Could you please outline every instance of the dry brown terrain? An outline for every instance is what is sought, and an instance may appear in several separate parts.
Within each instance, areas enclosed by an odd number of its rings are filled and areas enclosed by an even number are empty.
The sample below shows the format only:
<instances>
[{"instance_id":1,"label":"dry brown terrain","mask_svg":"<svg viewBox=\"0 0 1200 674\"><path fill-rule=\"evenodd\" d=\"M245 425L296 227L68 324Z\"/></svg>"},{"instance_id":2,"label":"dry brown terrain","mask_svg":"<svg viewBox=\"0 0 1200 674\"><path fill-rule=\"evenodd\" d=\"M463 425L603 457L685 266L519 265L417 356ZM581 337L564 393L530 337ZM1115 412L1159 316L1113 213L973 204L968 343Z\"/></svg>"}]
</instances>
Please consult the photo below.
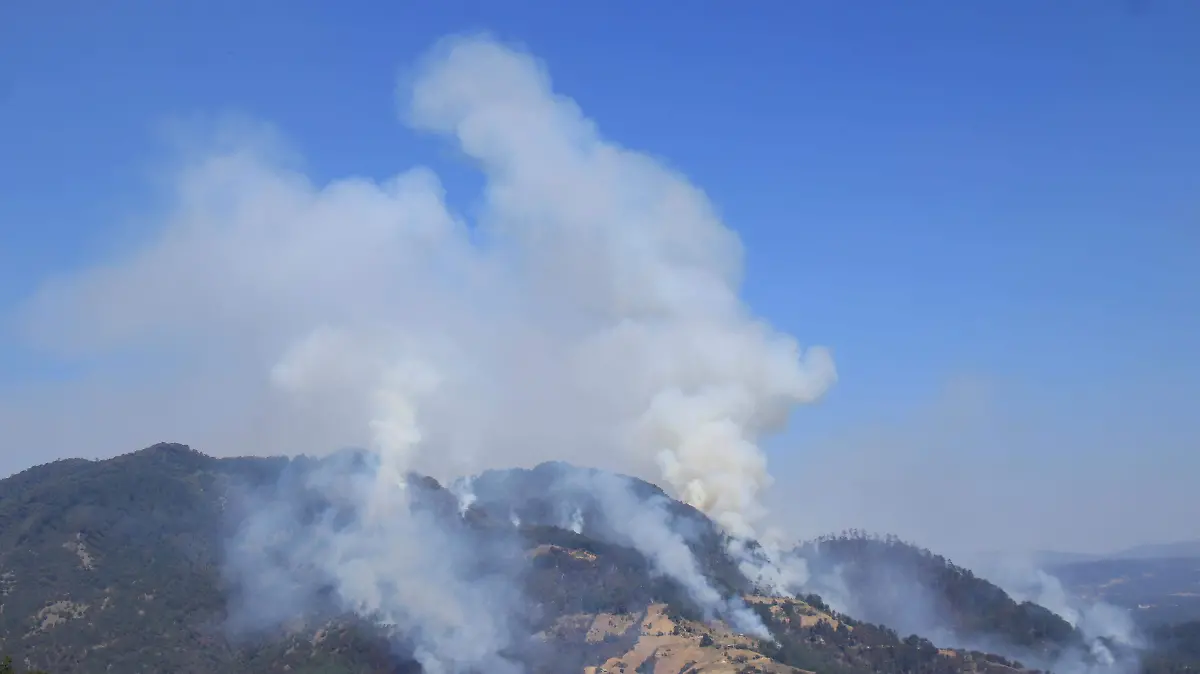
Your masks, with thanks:
<instances>
[{"instance_id":1,"label":"dry brown terrain","mask_svg":"<svg viewBox=\"0 0 1200 674\"><path fill-rule=\"evenodd\" d=\"M570 616L560 620L556 628L565 631L586 630L586 641L596 643L607 639L636 637L631 649L598 665L584 668L585 674L632 674L639 672L658 674L727 674L749 673L794 674L803 671L776 662L755 651L756 641L752 638L736 634L720 624L709 626L689 621L674 622L665 612L665 605L654 603L638 614L619 615L607 614Z\"/></svg>"}]
</instances>

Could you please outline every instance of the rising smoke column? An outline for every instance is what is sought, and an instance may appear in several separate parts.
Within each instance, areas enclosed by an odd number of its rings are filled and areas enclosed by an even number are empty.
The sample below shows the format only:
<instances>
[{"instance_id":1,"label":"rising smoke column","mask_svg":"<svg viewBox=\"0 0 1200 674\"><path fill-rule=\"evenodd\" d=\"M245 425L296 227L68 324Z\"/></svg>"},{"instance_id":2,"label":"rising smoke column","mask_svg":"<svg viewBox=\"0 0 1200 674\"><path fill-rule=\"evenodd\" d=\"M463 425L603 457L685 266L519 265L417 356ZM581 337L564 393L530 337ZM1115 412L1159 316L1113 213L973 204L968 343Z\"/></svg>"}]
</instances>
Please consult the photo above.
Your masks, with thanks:
<instances>
[{"instance_id":1,"label":"rising smoke column","mask_svg":"<svg viewBox=\"0 0 1200 674\"><path fill-rule=\"evenodd\" d=\"M553 94L548 77L530 57L485 40L453 40L439 46L435 60L415 85L411 115L417 126L454 137L467 155L478 161L487 176L488 230L518 265L514 272L522 296L567 345L562 354L578 398L593 390L617 418L620 443L638 466L652 464L678 497L709 514L735 535L750 536L763 511L758 494L769 482L764 455L756 444L760 434L781 427L794 405L816 401L836 378L832 361L823 349L801 350L795 341L753 318L738 298L741 252L736 236L718 220L706 198L681 176L646 157L604 141L572 102Z\"/></svg>"},{"instance_id":2,"label":"rising smoke column","mask_svg":"<svg viewBox=\"0 0 1200 674\"><path fill-rule=\"evenodd\" d=\"M794 407L817 400L837 377L828 351L801 346L754 316L739 298L743 250L701 191L659 161L606 140L573 102L553 91L547 73L531 56L485 37L466 37L439 43L400 88L403 116L413 127L453 142L484 174L483 200L473 222L451 212L436 174L420 166L381 181L350 177L318 185L254 126L217 134L210 153L190 158L177 177L174 208L161 230L130 255L49 285L29 308L30 331L70 352L162 347L186 367L176 385L153 398L181 403L211 389L203 421L172 430L197 434L202 444L234 453L325 452L340 446L367 447L377 458L370 488L352 510L363 524L337 535L380 535L383 521L407 521L404 476L413 471L440 477L556 459L644 476L710 516L738 540L757 536L762 517L761 491L771 483L759 437L781 427ZM359 550L371 566L386 570L387 546L331 545L329 550ZM331 575L345 573L346 556L319 551ZM401 615L413 609L367 602L364 606ZM404 593L385 593L390 603L409 601ZM426 535L414 525L396 535Z\"/></svg>"},{"instance_id":3,"label":"rising smoke column","mask_svg":"<svg viewBox=\"0 0 1200 674\"><path fill-rule=\"evenodd\" d=\"M629 478L608 473L587 471L573 473L565 478L564 485L589 497L599 508L607 525L616 528L620 537L619 542L634 548L646 558L655 572L668 577L677 582L704 613L706 619L723 619L740 632L766 639L774 638L757 614L748 608L740 597L723 597L705 576L681 533L673 528L666 498L660 495L640 499L634 492Z\"/></svg>"},{"instance_id":4,"label":"rising smoke column","mask_svg":"<svg viewBox=\"0 0 1200 674\"><path fill-rule=\"evenodd\" d=\"M252 627L287 621L287 615L262 615L263 608L308 609L314 587L331 587L336 606L395 629L397 638L411 644L423 671L438 674L472 671L521 672L521 668L501 654L513 639L506 622L520 610L520 598L513 595L509 576L473 572L475 550L466 532L425 512L414 511L410 466L424 439L415 404L438 387L439 375L423 361L403 361L382 372L381 387L373 393L374 411L368 465L348 466L342 461L311 466L303 486L329 504L321 515L304 517L304 493L281 489L253 495L254 507L248 510L228 548L226 573L245 595L234 618ZM458 497L460 515L468 508L470 496Z\"/></svg>"},{"instance_id":5,"label":"rising smoke column","mask_svg":"<svg viewBox=\"0 0 1200 674\"><path fill-rule=\"evenodd\" d=\"M289 372L293 388L328 390L356 369L362 376L355 387L375 398L405 399L403 378L379 381L374 368L346 365L374 352L377 364L397 359L423 364L441 377L441 395L423 397L419 406L428 445L438 447L439 457L470 455L476 462L514 457L544 459L621 455L609 467L663 482L675 496L711 516L736 538L754 537L764 511L759 495L771 483L759 437L782 426L795 406L817 400L837 377L830 356L823 348L801 349L795 340L752 316L738 296L742 251L736 235L720 222L704 195L681 176L649 158L603 140L573 102L555 94L543 69L530 57L486 38L443 41L428 57L405 97L412 125L453 139L486 177L485 206L475 234L444 213L403 233L431 262L408 253L404 259L430 297L400 323L386 320L352 326L332 340L325 324L295 346L277 370ZM368 423L377 429L394 423L378 407ZM432 474L445 467L419 461Z\"/></svg>"},{"instance_id":6,"label":"rising smoke column","mask_svg":"<svg viewBox=\"0 0 1200 674\"><path fill-rule=\"evenodd\" d=\"M702 191L664 163L606 140L573 101L555 92L544 69L533 57L484 36L443 40L405 79L399 89L402 117L415 129L448 140L482 171L484 191L470 221L450 210L437 175L420 166L379 181L354 176L316 184L274 132L255 124L217 125L208 153L190 152L180 167L164 225L131 253L47 284L25 311L25 327L38 342L72 355L145 350L149 358L168 358L179 378L160 381L151 402L174 406L202 395L209 404L202 419L175 413L173 431L198 435L197 444L232 453L323 453L339 446L370 446L395 425L388 408L413 409L422 429L421 447L401 462L437 478L558 458L654 479L738 536L754 536L763 515L760 493L771 482L758 439L782 426L795 406L816 401L837 378L830 354L822 348L805 348L752 314L739 298L743 252L737 235L722 223Z\"/></svg>"},{"instance_id":7,"label":"rising smoke column","mask_svg":"<svg viewBox=\"0 0 1200 674\"><path fill-rule=\"evenodd\" d=\"M521 599L512 592L511 571L480 572L475 556L479 554L463 531L424 510L413 509L408 482L396 483L380 452L371 452L363 462L334 457L286 472L277 485L239 493L236 503L240 512L234 536L228 541L223 573L233 589L230 626L237 633L294 624L330 611L354 613L392 631L393 638L431 674L472 671L519 672L521 668L500 654L512 641L511 620Z\"/></svg>"},{"instance_id":8,"label":"rising smoke column","mask_svg":"<svg viewBox=\"0 0 1200 674\"><path fill-rule=\"evenodd\" d=\"M1017 601L1029 601L1044 607L1062 618L1080 633L1086 642L1091 660L1086 662L1081 653L1068 652L1052 665L1055 671L1074 672L1123 672L1136 671L1140 664L1140 651L1146 645L1128 609L1121 608L1099 600L1090 600L1070 594L1059 579L1021 556L1011 556L994 560L986 566L989 577Z\"/></svg>"},{"instance_id":9,"label":"rising smoke column","mask_svg":"<svg viewBox=\"0 0 1200 674\"><path fill-rule=\"evenodd\" d=\"M647 158L603 141L570 101L553 96L547 76L531 59L490 42L454 41L441 45L442 58L416 86L412 115L418 125L456 137L465 153L479 161L488 177L491 232L518 250L524 297L534 299L555 325L574 326L565 355L577 391L601 391L601 405L615 412L616 444L625 448L635 467L653 467L675 496L714 518L735 538L754 538L764 511L759 495L771 481L758 437L783 425L792 407L818 399L837 377L829 353L817 348L804 353L793 339L754 319L738 298L741 250L735 236L719 222L704 196L681 177ZM747 569L778 591L787 587L775 554L752 560L737 543L731 548Z\"/></svg>"}]
</instances>

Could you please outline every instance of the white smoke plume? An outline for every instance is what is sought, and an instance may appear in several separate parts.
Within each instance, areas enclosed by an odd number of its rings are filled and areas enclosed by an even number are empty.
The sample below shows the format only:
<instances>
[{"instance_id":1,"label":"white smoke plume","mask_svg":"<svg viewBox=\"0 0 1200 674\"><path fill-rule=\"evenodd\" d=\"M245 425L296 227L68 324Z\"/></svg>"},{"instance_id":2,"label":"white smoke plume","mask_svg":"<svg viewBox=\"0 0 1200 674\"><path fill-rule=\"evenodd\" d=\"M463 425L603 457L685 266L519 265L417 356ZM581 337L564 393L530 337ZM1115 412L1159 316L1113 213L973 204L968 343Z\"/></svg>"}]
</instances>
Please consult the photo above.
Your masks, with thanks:
<instances>
[{"instance_id":1,"label":"white smoke plume","mask_svg":"<svg viewBox=\"0 0 1200 674\"><path fill-rule=\"evenodd\" d=\"M1058 579L1021 558L989 555L970 565L1016 602L1037 604L1062 618L1082 639L1077 642L1073 637L1033 646L1004 631L976 629L957 612L977 610L961 597L950 599L945 592L946 579L927 571L950 562L892 537L864 537L861 532L848 532L859 550L839 553L832 537L809 542L795 552L806 557L810 574L796 590L815 594L837 611L865 621L884 624L902 634L918 634L943 647L960 648L998 654L1033 668L1067 674L1126 674L1136 670L1143 645L1128 611L1099 602L1085 600L1069 593ZM985 598L989 591L977 587L977 597ZM992 609L987 609L989 616L999 615Z\"/></svg>"},{"instance_id":2,"label":"white smoke plume","mask_svg":"<svg viewBox=\"0 0 1200 674\"><path fill-rule=\"evenodd\" d=\"M1068 592L1058 578L1024 559L1010 556L991 565L989 574L999 586L1017 601L1029 601L1040 605L1061 617L1080 632L1087 641L1093 659L1106 669L1131 670L1136 669L1138 650L1146 646L1128 610L1101 601L1087 600ZM1057 663L1056 670L1079 669L1083 666L1073 663ZM1114 646L1122 649L1114 653Z\"/></svg>"},{"instance_id":3,"label":"white smoke plume","mask_svg":"<svg viewBox=\"0 0 1200 674\"><path fill-rule=\"evenodd\" d=\"M581 534L583 530L583 516L581 511L577 508L573 512L567 524L566 528L577 534Z\"/></svg>"},{"instance_id":4,"label":"white smoke plume","mask_svg":"<svg viewBox=\"0 0 1200 674\"><path fill-rule=\"evenodd\" d=\"M683 536L673 528L663 498L640 499L634 494L625 478L605 473L590 473L585 476L577 474L570 479L572 486L590 495L600 507L607 522L619 524L619 533L627 538L626 543L643 554L657 572L679 583L709 619L721 618L743 633L766 639L773 637L757 615L744 604L740 597L723 597L706 578Z\"/></svg>"},{"instance_id":5,"label":"white smoke plume","mask_svg":"<svg viewBox=\"0 0 1200 674\"><path fill-rule=\"evenodd\" d=\"M456 498L458 505L458 511L460 516L465 516L471 507L476 502L477 497L473 489L473 484L474 476L470 475L459 478L454 481L449 488Z\"/></svg>"},{"instance_id":6,"label":"white smoke plume","mask_svg":"<svg viewBox=\"0 0 1200 674\"><path fill-rule=\"evenodd\" d=\"M237 530L228 545L224 573L235 589L231 617L234 630L269 629L303 619L320 608L319 589L328 587L334 610L356 614L393 630L399 642L412 644L412 655L428 673L476 671L520 672L521 668L500 654L513 640L508 622L518 601L504 572L479 573L472 549L427 513L410 510L406 483L396 483L381 454L374 453L368 465L348 466L346 461L308 467L304 474L265 490L244 493Z\"/></svg>"},{"instance_id":7,"label":"white smoke plume","mask_svg":"<svg viewBox=\"0 0 1200 674\"><path fill-rule=\"evenodd\" d=\"M438 540L407 510L406 477L413 470L443 479L474 471L559 459L646 477L717 521L736 540L755 538L764 515L762 492L771 483L759 438L784 426L793 407L818 400L837 377L829 352L801 346L754 316L739 298L742 247L700 190L657 160L607 141L572 101L554 92L544 67L522 51L479 36L449 39L437 45L401 89L403 115L414 128L449 139L483 172L483 201L473 222L450 211L435 173L417 166L381 182L352 177L319 184L306 177L274 137L255 129L223 130L211 151L189 158L179 175L172 208L161 229L130 255L46 286L29 308L27 324L39 341L76 354L140 353L169 360L179 378L156 397L182 404L202 385L224 392L203 422L172 427L171 436L195 434L205 450L231 454L320 453L347 446L367 447L377 459L371 482L352 504L356 525L335 531L316 529L300 553L331 578L346 607L400 624L420 622L427 662L471 666L498 657L503 629L491 625L460 626L463 583L451 565L431 564L408 540ZM649 511L628 518L632 543L710 609L724 601L701 576L685 544ZM724 606L746 631L766 633L745 607Z\"/></svg>"},{"instance_id":8,"label":"white smoke plume","mask_svg":"<svg viewBox=\"0 0 1200 674\"><path fill-rule=\"evenodd\" d=\"M482 171L486 184L479 214L470 223L447 208L437 176L418 166L382 182L351 177L317 185L300 172L276 139L252 129L224 130L211 152L191 157L179 175L173 208L161 229L131 255L48 285L30 307L27 323L40 341L73 353L112 353L154 347L145 353L177 357L174 367L196 370L160 395L186 401L203 384L234 392L193 429L182 415L172 436L196 434L198 446L225 453L320 453L339 446L372 446L386 452L385 470L414 469L442 478L490 467L563 459L648 477L711 516L735 536L753 536L763 515L761 493L770 481L758 438L784 424L792 407L818 399L837 377L828 351L802 347L755 317L739 299L742 247L699 189L660 162L606 140L572 101L554 92L544 68L530 56L486 37L453 38L438 45L401 89L405 117L414 127L452 140ZM410 436L418 419L420 442Z\"/></svg>"},{"instance_id":9,"label":"white smoke plume","mask_svg":"<svg viewBox=\"0 0 1200 674\"><path fill-rule=\"evenodd\" d=\"M765 592L778 596L792 596L797 592L806 588L810 580L810 575L806 560L785 549L777 532L768 532L773 533L756 542L735 538L730 539L726 549L737 563L742 574ZM752 548L752 543L758 544Z\"/></svg>"}]
</instances>

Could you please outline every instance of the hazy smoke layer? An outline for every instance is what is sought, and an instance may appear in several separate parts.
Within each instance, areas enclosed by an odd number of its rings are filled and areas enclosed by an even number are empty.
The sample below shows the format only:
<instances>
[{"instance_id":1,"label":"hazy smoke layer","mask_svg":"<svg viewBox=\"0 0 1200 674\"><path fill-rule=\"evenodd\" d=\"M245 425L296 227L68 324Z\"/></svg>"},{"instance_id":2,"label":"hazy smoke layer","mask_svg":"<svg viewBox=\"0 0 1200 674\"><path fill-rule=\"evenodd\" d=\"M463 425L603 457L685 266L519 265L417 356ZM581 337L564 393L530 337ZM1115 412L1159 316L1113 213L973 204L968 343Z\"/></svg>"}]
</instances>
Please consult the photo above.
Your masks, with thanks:
<instances>
[{"instance_id":1,"label":"hazy smoke layer","mask_svg":"<svg viewBox=\"0 0 1200 674\"><path fill-rule=\"evenodd\" d=\"M1145 644L1128 610L1099 601L1087 601L1068 593L1058 578L1035 566L1018 559L1006 559L989 569L991 576L1016 600L1034 602L1057 614L1078 630L1087 642L1093 660L1104 668L1126 671L1137 670L1139 651ZM1073 662L1056 663L1056 671L1079 671L1079 665Z\"/></svg>"},{"instance_id":2,"label":"hazy smoke layer","mask_svg":"<svg viewBox=\"0 0 1200 674\"><path fill-rule=\"evenodd\" d=\"M231 626L237 631L267 629L331 612L356 614L394 630L397 643L410 644L414 655L426 672L496 671L517 672L522 669L500 654L512 641L508 621L519 610L521 598L513 592L511 562L517 558L482 549L482 542L430 510L413 510L407 483L395 483L378 455L336 457L289 472L277 485L247 492L238 509L237 529L227 548L224 571L236 592L231 605Z\"/></svg>"},{"instance_id":3,"label":"hazy smoke layer","mask_svg":"<svg viewBox=\"0 0 1200 674\"><path fill-rule=\"evenodd\" d=\"M598 505L607 523L619 526L618 532L626 538L623 542L642 553L650 562L655 570L680 584L703 611L708 619L721 618L741 632L768 639L772 637L758 616L746 606L740 597L723 597L706 578L684 538L673 526L664 498L638 499L625 478L606 473L574 474L570 480L570 486L589 495Z\"/></svg>"},{"instance_id":4,"label":"hazy smoke layer","mask_svg":"<svg viewBox=\"0 0 1200 674\"><path fill-rule=\"evenodd\" d=\"M837 541L814 540L797 550L808 563L809 574L796 589L816 593L834 609L862 620L884 624L903 634L918 634L941 646L997 653L1035 668L1068 674L1120 674L1137 670L1141 642L1128 611L1099 602L1084 601L1067 593L1058 578L1017 559L981 560L977 570L981 570L1015 602L1031 602L1062 618L1081 640L1030 646L990 625L983 629L960 612L976 610L962 595L951 601L946 592L947 579L930 572L944 568L945 560L892 538L852 537L842 542L858 549L849 553L826 548ZM985 598L988 591L976 587L977 598ZM994 608L986 609L993 619L1001 613ZM1027 620L1038 619L1035 612Z\"/></svg>"},{"instance_id":5,"label":"hazy smoke layer","mask_svg":"<svg viewBox=\"0 0 1200 674\"><path fill-rule=\"evenodd\" d=\"M460 509L467 502L497 522L509 517L514 508L523 514L516 521L535 526L549 524L601 541L634 549L645 558L652 573L669 579L684 592L706 619L722 619L740 632L770 639L771 635L759 617L745 605L738 592L746 586L724 555L726 538L708 518L667 498L659 489L630 477L558 463L546 463L529 470L492 471L472 478L461 479L454 484Z\"/></svg>"}]
</instances>

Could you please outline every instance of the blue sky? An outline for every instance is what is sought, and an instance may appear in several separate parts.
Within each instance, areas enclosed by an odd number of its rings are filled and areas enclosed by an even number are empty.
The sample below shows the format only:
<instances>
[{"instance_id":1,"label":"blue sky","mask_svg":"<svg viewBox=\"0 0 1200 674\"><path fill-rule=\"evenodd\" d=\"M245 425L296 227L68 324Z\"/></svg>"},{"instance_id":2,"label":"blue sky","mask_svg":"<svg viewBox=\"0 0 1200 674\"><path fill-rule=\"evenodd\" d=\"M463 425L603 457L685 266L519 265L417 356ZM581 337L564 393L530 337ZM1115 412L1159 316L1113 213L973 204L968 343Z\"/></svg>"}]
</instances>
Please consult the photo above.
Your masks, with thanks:
<instances>
[{"instance_id":1,"label":"blue sky","mask_svg":"<svg viewBox=\"0 0 1200 674\"><path fill-rule=\"evenodd\" d=\"M46 279L109 258L153 226L158 175L171 156L164 130L172 119L231 111L271 122L303 153L306 173L317 182L353 174L380 179L418 163L440 174L452 205L470 214L481 180L453 150L398 123L395 82L440 36L479 29L524 46L548 66L556 90L574 99L608 139L661 158L705 191L746 246L745 297L752 307L782 330L833 349L841 379L824 404L799 412L790 431L770 444L778 480L816 480L824 497L853 501L842 518L785 501L801 527L869 525L940 543L977 521L1014 545L1098 548L1199 535L1191 477L1200 473L1200 428L1190 407L1200 391L1200 267L1200 100L1200 5L1191 2L787 3L335 3L214 0L207 3L5 3L0 9L0 315L13 315ZM12 329L0 334L0 392L16 397L73 371ZM18 437L0 460L0 474L53 457L34 437ZM878 512L885 493L902 502L955 482L946 497L980 503L949 516L941 500Z\"/></svg>"}]
</instances>

